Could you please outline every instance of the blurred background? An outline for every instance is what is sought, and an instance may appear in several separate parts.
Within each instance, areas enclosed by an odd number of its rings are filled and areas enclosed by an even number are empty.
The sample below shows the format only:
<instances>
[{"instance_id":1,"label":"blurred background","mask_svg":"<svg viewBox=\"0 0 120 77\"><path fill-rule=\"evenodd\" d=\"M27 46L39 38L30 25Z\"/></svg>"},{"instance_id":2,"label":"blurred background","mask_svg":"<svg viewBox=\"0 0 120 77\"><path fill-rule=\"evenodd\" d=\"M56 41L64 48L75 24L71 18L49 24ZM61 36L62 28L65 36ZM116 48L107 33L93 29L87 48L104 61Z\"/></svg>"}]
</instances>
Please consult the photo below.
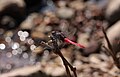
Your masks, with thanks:
<instances>
[{"instance_id":1,"label":"blurred background","mask_svg":"<svg viewBox=\"0 0 120 77\"><path fill-rule=\"evenodd\" d=\"M63 54L68 61L74 66L76 67L78 77L119 77L120 73L119 69L115 66L113 60L109 54L109 53L105 51L102 47L103 45L107 46L101 29L102 25L105 28L106 32L115 52L117 57L120 58L120 20L119 22L120 16L120 0L0 0L0 77L67 77L65 69L61 59L55 54L48 49L49 50L44 50L45 47L41 45L41 41L47 42L52 31L60 31L64 33L66 37L72 40L85 46L85 48L83 49L70 44L64 43L64 46L60 49Z\"/></svg>"}]
</instances>

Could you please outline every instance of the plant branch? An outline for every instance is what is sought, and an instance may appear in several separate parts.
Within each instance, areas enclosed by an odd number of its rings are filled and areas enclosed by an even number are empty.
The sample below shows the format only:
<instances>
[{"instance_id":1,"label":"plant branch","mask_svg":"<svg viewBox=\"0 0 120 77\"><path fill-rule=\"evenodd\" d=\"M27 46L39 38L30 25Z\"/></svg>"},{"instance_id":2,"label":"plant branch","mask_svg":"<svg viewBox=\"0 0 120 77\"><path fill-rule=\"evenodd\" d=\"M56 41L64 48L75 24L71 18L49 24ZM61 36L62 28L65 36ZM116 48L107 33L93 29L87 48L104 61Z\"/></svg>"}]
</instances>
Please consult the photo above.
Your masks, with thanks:
<instances>
[{"instance_id":1,"label":"plant branch","mask_svg":"<svg viewBox=\"0 0 120 77\"><path fill-rule=\"evenodd\" d=\"M55 52L54 53L60 56L66 69L66 70L68 77L72 77L70 73L70 71L68 67L70 67L71 71L73 71L75 77L77 77L76 70L76 68L75 68L65 59L58 46L57 41L55 38L53 41L53 45L55 48Z\"/></svg>"},{"instance_id":2,"label":"plant branch","mask_svg":"<svg viewBox=\"0 0 120 77\"><path fill-rule=\"evenodd\" d=\"M108 48L104 46L103 46L106 51L108 51L110 55L111 55L114 61L115 65L120 69L120 58L117 58L116 56L117 54L115 52L112 47L111 43L110 42L108 38L108 37L103 27L102 27L102 30L105 37L105 38L107 42ZM109 48L109 49L108 49Z\"/></svg>"}]
</instances>

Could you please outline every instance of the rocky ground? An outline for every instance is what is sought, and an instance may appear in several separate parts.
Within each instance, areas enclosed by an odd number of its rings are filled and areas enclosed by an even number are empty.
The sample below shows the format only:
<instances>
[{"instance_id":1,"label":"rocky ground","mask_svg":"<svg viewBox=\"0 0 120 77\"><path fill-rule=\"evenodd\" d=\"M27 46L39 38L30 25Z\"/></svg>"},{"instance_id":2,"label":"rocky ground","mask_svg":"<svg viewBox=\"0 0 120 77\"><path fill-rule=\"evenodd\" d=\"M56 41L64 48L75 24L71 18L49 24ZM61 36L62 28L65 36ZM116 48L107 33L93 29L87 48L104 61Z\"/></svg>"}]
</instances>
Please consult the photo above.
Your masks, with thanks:
<instances>
[{"instance_id":1,"label":"rocky ground","mask_svg":"<svg viewBox=\"0 0 120 77\"><path fill-rule=\"evenodd\" d=\"M120 5L120 1L116 0L116 2L113 0L98 0L100 1L94 0L52 0L54 1L48 0L40 0L42 1L36 0L37 1L31 0L32 1L26 0L0 0L0 37L1 35L0 42L0 77L66 77L66 72L63 64L59 56L58 56L51 51L43 49L47 48L41 44L42 41L46 42L51 38L47 37L51 34L52 31L60 31L64 33L66 37L72 40L85 46L85 48L82 48L66 43L63 42L64 46L60 49L64 56L72 65L76 67L76 70L78 77L120 77L120 70L116 67L112 58L109 52L105 51L102 46L105 45L106 47L106 41L105 43L104 35L101 28L103 26L105 29L109 39L111 41L113 48L116 53L115 57L116 56L120 57L120 31L119 18L120 16L118 15L120 10L118 10L119 6L115 5L117 4ZM110 9L113 8L115 9Z\"/></svg>"}]
</instances>

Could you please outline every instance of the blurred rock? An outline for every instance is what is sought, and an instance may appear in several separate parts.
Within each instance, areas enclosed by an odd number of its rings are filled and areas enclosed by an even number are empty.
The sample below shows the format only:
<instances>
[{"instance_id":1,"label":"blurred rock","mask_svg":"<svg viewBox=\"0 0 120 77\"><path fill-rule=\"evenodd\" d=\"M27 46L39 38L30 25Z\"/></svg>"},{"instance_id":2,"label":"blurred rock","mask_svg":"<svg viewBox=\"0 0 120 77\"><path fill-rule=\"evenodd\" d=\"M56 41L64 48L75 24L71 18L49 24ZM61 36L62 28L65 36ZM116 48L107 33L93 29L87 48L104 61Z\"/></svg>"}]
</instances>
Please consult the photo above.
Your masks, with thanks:
<instances>
[{"instance_id":1,"label":"blurred rock","mask_svg":"<svg viewBox=\"0 0 120 77\"><path fill-rule=\"evenodd\" d=\"M41 70L41 66L39 65L35 65L33 66L28 66L21 68L15 69L11 71L8 73L1 74L0 77L9 77L22 76L27 76L40 70Z\"/></svg>"},{"instance_id":2,"label":"blurred rock","mask_svg":"<svg viewBox=\"0 0 120 77\"><path fill-rule=\"evenodd\" d=\"M63 0L62 0L58 2L58 6L61 7L65 7L67 3L67 1Z\"/></svg>"},{"instance_id":3,"label":"blurred rock","mask_svg":"<svg viewBox=\"0 0 120 77\"><path fill-rule=\"evenodd\" d=\"M0 22L1 26L0 27L3 26L4 26L4 28L9 29L16 28L14 27L18 26L18 24L24 19L23 15L24 17L25 12L24 8L25 10L25 4L23 0L0 0L0 6L1 4L0 9ZM3 16L8 16L9 17L7 20L9 21L5 23L7 24L3 24L3 20L5 20L6 18ZM8 20L10 19L9 18L12 19L13 20Z\"/></svg>"},{"instance_id":4,"label":"blurred rock","mask_svg":"<svg viewBox=\"0 0 120 77\"><path fill-rule=\"evenodd\" d=\"M61 76L64 75L65 71L65 69L61 66L59 66L52 62L48 62L50 63L47 63L45 69L42 70L45 71L47 75L57 76ZM58 73L58 71L59 71L59 72Z\"/></svg>"},{"instance_id":5,"label":"blurred rock","mask_svg":"<svg viewBox=\"0 0 120 77\"><path fill-rule=\"evenodd\" d=\"M17 23L17 21L13 18L9 16L3 16L0 23L2 26L1 27L5 29L8 28L6 29L11 29L16 27Z\"/></svg>"},{"instance_id":6,"label":"blurred rock","mask_svg":"<svg viewBox=\"0 0 120 77\"><path fill-rule=\"evenodd\" d=\"M14 9L14 12L16 8L16 11L18 7L20 11L20 8L24 8L25 6L25 4L23 0L0 0L0 6L1 4L0 8L0 12L4 11L5 9L9 9L7 8L14 7L10 9ZM16 7L15 8L15 6L16 6ZM9 12L10 12L10 11L9 10Z\"/></svg>"},{"instance_id":7,"label":"blurred rock","mask_svg":"<svg viewBox=\"0 0 120 77\"><path fill-rule=\"evenodd\" d=\"M20 28L23 29L31 30L34 26L35 27L34 19L38 17L40 15L37 13L32 13L20 24Z\"/></svg>"},{"instance_id":8,"label":"blurred rock","mask_svg":"<svg viewBox=\"0 0 120 77\"><path fill-rule=\"evenodd\" d=\"M53 13L53 8L55 11L55 7L52 1L53 0L35 0L37 1L31 0L32 1L26 0L0 0L0 5L1 3L0 10L0 23L1 21L0 25L4 28L8 29L12 29L18 27L19 25L26 17L28 15L31 13L36 12L45 13L47 11L52 11ZM31 17L31 20L28 20L28 19L24 21L24 22L23 24L22 22L22 27L27 28L28 28L28 24L29 26L29 30L30 28L30 27L33 22L31 22L32 19ZM2 21L4 20L4 16L7 16L13 20L10 21L5 23L8 23L6 24L2 24L3 22ZM29 24L25 22L30 21L30 24ZM11 22L15 24L13 24L11 26ZM25 26L23 26L24 23ZM33 17L34 19L34 16Z\"/></svg>"},{"instance_id":9,"label":"blurred rock","mask_svg":"<svg viewBox=\"0 0 120 77\"><path fill-rule=\"evenodd\" d=\"M43 48L40 46L36 47L33 51L33 53L38 54L44 53L43 52Z\"/></svg>"},{"instance_id":10,"label":"blurred rock","mask_svg":"<svg viewBox=\"0 0 120 77\"><path fill-rule=\"evenodd\" d=\"M44 39L45 38L45 34L39 31L34 31L31 33L31 37L34 38L39 38Z\"/></svg>"},{"instance_id":11,"label":"blurred rock","mask_svg":"<svg viewBox=\"0 0 120 77\"><path fill-rule=\"evenodd\" d=\"M111 0L88 0L88 2L86 3L91 4L95 4L99 7L102 8L106 7L107 3Z\"/></svg>"},{"instance_id":12,"label":"blurred rock","mask_svg":"<svg viewBox=\"0 0 120 77\"><path fill-rule=\"evenodd\" d=\"M120 21L118 21L118 22L111 26L107 31L107 35L110 41L111 41L112 43L115 38L119 38L120 36Z\"/></svg>"},{"instance_id":13,"label":"blurred rock","mask_svg":"<svg viewBox=\"0 0 120 77\"><path fill-rule=\"evenodd\" d=\"M54 71L50 74L53 76L59 76L64 75L65 71L62 67L55 67L57 68L53 68L55 69L51 71ZM58 73L58 71L59 71L59 72Z\"/></svg>"},{"instance_id":14,"label":"blurred rock","mask_svg":"<svg viewBox=\"0 0 120 77\"><path fill-rule=\"evenodd\" d=\"M99 55L98 55L93 54L89 56L89 59L91 63L97 64L101 63L101 60L99 59Z\"/></svg>"},{"instance_id":15,"label":"blurred rock","mask_svg":"<svg viewBox=\"0 0 120 77\"><path fill-rule=\"evenodd\" d=\"M63 8L58 8L57 13L58 17L65 19L68 19L73 17L75 11L73 9L65 7L61 7Z\"/></svg>"},{"instance_id":16,"label":"blurred rock","mask_svg":"<svg viewBox=\"0 0 120 77\"><path fill-rule=\"evenodd\" d=\"M81 33L80 35L79 33L78 40L77 39L78 43L79 43L85 46L86 47L90 46L89 45L88 37L89 39L90 35L86 33L85 33Z\"/></svg>"},{"instance_id":17,"label":"blurred rock","mask_svg":"<svg viewBox=\"0 0 120 77\"><path fill-rule=\"evenodd\" d=\"M106 10L106 18L108 21L110 25L111 26L120 19L120 0L109 0L109 3Z\"/></svg>"},{"instance_id":18,"label":"blurred rock","mask_svg":"<svg viewBox=\"0 0 120 77\"><path fill-rule=\"evenodd\" d=\"M86 4L81 1L77 0L76 1L72 1L69 5L70 7L75 9L78 10L83 10L85 8Z\"/></svg>"},{"instance_id":19,"label":"blurred rock","mask_svg":"<svg viewBox=\"0 0 120 77\"><path fill-rule=\"evenodd\" d=\"M86 47L83 52L83 55L87 56L93 53L94 53L98 52L99 48L100 45L95 41L90 41L89 44L90 45Z\"/></svg>"}]
</instances>

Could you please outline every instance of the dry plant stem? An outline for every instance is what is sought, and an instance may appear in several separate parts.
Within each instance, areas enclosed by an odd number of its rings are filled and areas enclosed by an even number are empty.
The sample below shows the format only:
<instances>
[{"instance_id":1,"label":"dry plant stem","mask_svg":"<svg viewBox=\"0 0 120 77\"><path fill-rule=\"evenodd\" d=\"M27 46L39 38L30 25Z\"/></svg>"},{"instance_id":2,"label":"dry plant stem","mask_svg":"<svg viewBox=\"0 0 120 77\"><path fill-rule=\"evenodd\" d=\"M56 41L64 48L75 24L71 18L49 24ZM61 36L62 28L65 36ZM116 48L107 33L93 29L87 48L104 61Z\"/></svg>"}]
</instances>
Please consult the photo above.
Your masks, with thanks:
<instances>
[{"instance_id":1,"label":"dry plant stem","mask_svg":"<svg viewBox=\"0 0 120 77\"><path fill-rule=\"evenodd\" d=\"M66 69L67 75L68 77L72 77L70 73L69 67L67 66L66 62L62 59L63 62Z\"/></svg>"},{"instance_id":2,"label":"dry plant stem","mask_svg":"<svg viewBox=\"0 0 120 77\"><path fill-rule=\"evenodd\" d=\"M103 27L102 26L102 30L104 34L106 40L109 48L110 50L113 51L113 49L109 40L105 31ZM112 52L113 54L114 56L115 54L115 52Z\"/></svg>"},{"instance_id":3,"label":"dry plant stem","mask_svg":"<svg viewBox=\"0 0 120 77\"><path fill-rule=\"evenodd\" d=\"M66 69L67 75L68 77L72 77L70 73L70 71L68 67L67 66L63 60L64 64L64 65Z\"/></svg>"},{"instance_id":4,"label":"dry plant stem","mask_svg":"<svg viewBox=\"0 0 120 77\"><path fill-rule=\"evenodd\" d=\"M68 66L66 62L66 60L63 56L59 49L58 50L56 54L60 56L66 69L66 72L68 77L72 77L70 73L69 67Z\"/></svg>"},{"instance_id":5,"label":"dry plant stem","mask_svg":"<svg viewBox=\"0 0 120 77\"><path fill-rule=\"evenodd\" d=\"M108 48L103 45L103 49L104 48L106 52L107 50L112 57L114 56Z\"/></svg>"},{"instance_id":6,"label":"dry plant stem","mask_svg":"<svg viewBox=\"0 0 120 77\"><path fill-rule=\"evenodd\" d=\"M102 27L102 31L103 31L106 40L108 45L108 48L104 46L103 46L105 48L105 50L109 52L109 54L112 56L113 59L115 64L120 69L120 61L119 61L119 58L116 57L117 54L115 53L115 51L113 50L112 46L103 27ZM109 49L108 49L109 48Z\"/></svg>"},{"instance_id":7,"label":"dry plant stem","mask_svg":"<svg viewBox=\"0 0 120 77\"><path fill-rule=\"evenodd\" d=\"M73 71L75 77L77 77L76 70L75 66L74 68L63 56L64 59L62 60L65 60L66 64L70 67L71 71Z\"/></svg>"},{"instance_id":8,"label":"dry plant stem","mask_svg":"<svg viewBox=\"0 0 120 77\"><path fill-rule=\"evenodd\" d=\"M73 71L75 77L77 77L76 70L77 69L73 67L64 57L60 51L58 54L61 58L62 59L65 66L66 67L67 67L66 71L69 75L69 71L70 72L68 67L70 67L71 71ZM71 77L71 74L68 76ZM67 71L67 69L68 69L68 70Z\"/></svg>"},{"instance_id":9,"label":"dry plant stem","mask_svg":"<svg viewBox=\"0 0 120 77\"><path fill-rule=\"evenodd\" d=\"M66 69L66 70L68 77L72 77L70 73L69 66L72 72L73 71L75 77L77 77L76 70L64 57L60 50L58 46L57 41L56 39L51 40L53 41L53 45L55 48L55 49L54 53L60 56L63 62Z\"/></svg>"}]
</instances>

